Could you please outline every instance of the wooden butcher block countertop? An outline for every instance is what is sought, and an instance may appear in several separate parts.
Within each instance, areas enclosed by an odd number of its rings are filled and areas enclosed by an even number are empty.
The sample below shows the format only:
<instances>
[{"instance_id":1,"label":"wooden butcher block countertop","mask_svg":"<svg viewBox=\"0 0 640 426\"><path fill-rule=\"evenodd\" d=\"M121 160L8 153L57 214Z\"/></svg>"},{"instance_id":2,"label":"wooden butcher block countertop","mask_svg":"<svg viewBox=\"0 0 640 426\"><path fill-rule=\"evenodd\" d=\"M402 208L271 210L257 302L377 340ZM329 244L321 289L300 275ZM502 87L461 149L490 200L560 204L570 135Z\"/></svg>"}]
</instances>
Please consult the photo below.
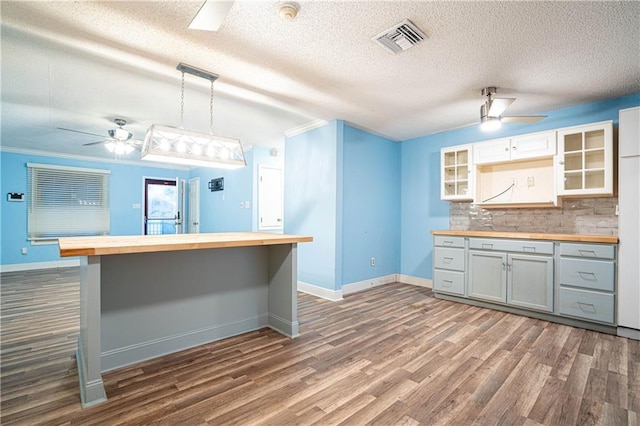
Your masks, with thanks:
<instances>
[{"instance_id":1,"label":"wooden butcher block countertop","mask_svg":"<svg viewBox=\"0 0 640 426\"><path fill-rule=\"evenodd\" d=\"M298 243L303 242L312 242L314 237L306 236L252 232L233 232L229 233L177 234L174 235L116 236L68 237L59 239L60 257L108 255L138 253L217 248L256 246Z\"/></svg>"},{"instance_id":2,"label":"wooden butcher block countertop","mask_svg":"<svg viewBox=\"0 0 640 426\"><path fill-rule=\"evenodd\" d=\"M433 230L430 232L434 235L456 236L467 237L504 238L517 239L549 240L556 241L579 242L603 243L618 244L618 235L584 235L574 234L542 233L510 232L488 231L467 231L445 230Z\"/></svg>"}]
</instances>

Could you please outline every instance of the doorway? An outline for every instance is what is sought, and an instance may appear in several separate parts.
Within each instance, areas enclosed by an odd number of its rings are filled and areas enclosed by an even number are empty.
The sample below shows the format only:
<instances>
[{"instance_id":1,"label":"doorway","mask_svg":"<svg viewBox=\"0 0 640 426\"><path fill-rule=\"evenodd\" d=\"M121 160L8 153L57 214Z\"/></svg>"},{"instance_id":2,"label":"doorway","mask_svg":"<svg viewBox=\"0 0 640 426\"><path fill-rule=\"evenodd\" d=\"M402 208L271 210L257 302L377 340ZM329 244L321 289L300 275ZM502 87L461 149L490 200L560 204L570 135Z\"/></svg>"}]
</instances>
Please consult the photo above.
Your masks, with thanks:
<instances>
[{"instance_id":1,"label":"doorway","mask_svg":"<svg viewBox=\"0 0 640 426\"><path fill-rule=\"evenodd\" d=\"M200 204L199 200L200 186L200 178L193 178L189 180L189 194L188 198L189 210L189 216L188 233L200 233L200 227L199 208Z\"/></svg>"},{"instance_id":2,"label":"doorway","mask_svg":"<svg viewBox=\"0 0 640 426\"><path fill-rule=\"evenodd\" d=\"M181 206L180 199L181 199L179 179L162 179L144 178L144 235L161 235L181 233L182 229Z\"/></svg>"}]
</instances>

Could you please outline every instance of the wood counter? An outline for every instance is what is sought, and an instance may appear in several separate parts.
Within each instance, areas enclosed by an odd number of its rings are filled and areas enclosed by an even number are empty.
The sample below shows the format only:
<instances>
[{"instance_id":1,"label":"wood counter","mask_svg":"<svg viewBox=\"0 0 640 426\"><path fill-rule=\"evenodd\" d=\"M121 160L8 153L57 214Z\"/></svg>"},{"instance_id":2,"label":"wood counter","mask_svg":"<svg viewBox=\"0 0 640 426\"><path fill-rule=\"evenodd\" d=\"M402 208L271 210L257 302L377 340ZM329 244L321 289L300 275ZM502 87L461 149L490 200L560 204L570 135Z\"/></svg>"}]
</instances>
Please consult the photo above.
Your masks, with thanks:
<instances>
[{"instance_id":1,"label":"wood counter","mask_svg":"<svg viewBox=\"0 0 640 426\"><path fill-rule=\"evenodd\" d=\"M313 237L281 234L250 232L232 232L230 233L186 234L142 236L135 235L131 236L104 236L82 237L68 237L59 239L60 257L107 255L169 251L252 246L259 246L279 244L287 244L313 241Z\"/></svg>"},{"instance_id":2,"label":"wood counter","mask_svg":"<svg viewBox=\"0 0 640 426\"><path fill-rule=\"evenodd\" d=\"M493 231L470 231L448 230L432 230L431 235L439 235L469 237L501 238L518 239L549 240L556 241L579 242L618 244L618 239L617 235L590 235L568 234L535 233L515 232Z\"/></svg>"},{"instance_id":3,"label":"wood counter","mask_svg":"<svg viewBox=\"0 0 640 426\"><path fill-rule=\"evenodd\" d=\"M81 270L80 295L80 331L78 339L77 361L82 404L85 408L107 400L102 376L104 372L236 335L267 327L293 338L299 335L297 315L297 243L313 241L313 237L264 233L220 233L147 236L116 236L60 238L60 256L80 256Z\"/></svg>"}]
</instances>

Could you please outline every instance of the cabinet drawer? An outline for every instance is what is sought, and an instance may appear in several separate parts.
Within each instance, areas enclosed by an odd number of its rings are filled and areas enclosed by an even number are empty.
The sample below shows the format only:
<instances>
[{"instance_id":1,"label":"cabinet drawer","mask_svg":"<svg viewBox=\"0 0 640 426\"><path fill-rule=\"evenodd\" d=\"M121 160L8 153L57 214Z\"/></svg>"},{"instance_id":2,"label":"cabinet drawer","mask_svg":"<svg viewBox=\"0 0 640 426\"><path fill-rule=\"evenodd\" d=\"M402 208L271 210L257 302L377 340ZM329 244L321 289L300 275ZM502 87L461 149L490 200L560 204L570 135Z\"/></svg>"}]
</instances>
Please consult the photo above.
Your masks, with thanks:
<instances>
[{"instance_id":1,"label":"cabinet drawer","mask_svg":"<svg viewBox=\"0 0 640 426\"><path fill-rule=\"evenodd\" d=\"M481 238L469 238L469 248L472 249L491 250L526 253L549 254L553 254L553 243L549 242L522 240L487 239Z\"/></svg>"},{"instance_id":2,"label":"cabinet drawer","mask_svg":"<svg viewBox=\"0 0 640 426\"><path fill-rule=\"evenodd\" d=\"M559 277L560 281L560 285L567 285L607 291L614 291L614 283L615 277L614 266L614 262L610 261L593 260L570 258L561 258L560 263L560 272Z\"/></svg>"},{"instance_id":3,"label":"cabinet drawer","mask_svg":"<svg viewBox=\"0 0 640 426\"><path fill-rule=\"evenodd\" d=\"M615 246L606 244L586 244L564 243L560 243L560 252L561 256L571 256L588 258L592 258L615 259Z\"/></svg>"},{"instance_id":4,"label":"cabinet drawer","mask_svg":"<svg viewBox=\"0 0 640 426\"><path fill-rule=\"evenodd\" d=\"M452 248L436 247L434 251L434 268L453 270L464 271L464 249L456 248Z\"/></svg>"},{"instance_id":5,"label":"cabinet drawer","mask_svg":"<svg viewBox=\"0 0 640 426\"><path fill-rule=\"evenodd\" d=\"M436 291L451 293L460 295L464 295L464 272L458 272L439 270L435 269L434 272L433 289Z\"/></svg>"},{"instance_id":6,"label":"cabinet drawer","mask_svg":"<svg viewBox=\"0 0 640 426\"><path fill-rule=\"evenodd\" d=\"M434 245L436 246L449 247L453 247L464 248L464 237L446 236L434 236Z\"/></svg>"},{"instance_id":7,"label":"cabinet drawer","mask_svg":"<svg viewBox=\"0 0 640 426\"><path fill-rule=\"evenodd\" d=\"M601 293L588 290L573 289L561 287L559 297L559 312L562 314L589 320L604 322L614 324L614 298L613 294Z\"/></svg>"}]
</instances>

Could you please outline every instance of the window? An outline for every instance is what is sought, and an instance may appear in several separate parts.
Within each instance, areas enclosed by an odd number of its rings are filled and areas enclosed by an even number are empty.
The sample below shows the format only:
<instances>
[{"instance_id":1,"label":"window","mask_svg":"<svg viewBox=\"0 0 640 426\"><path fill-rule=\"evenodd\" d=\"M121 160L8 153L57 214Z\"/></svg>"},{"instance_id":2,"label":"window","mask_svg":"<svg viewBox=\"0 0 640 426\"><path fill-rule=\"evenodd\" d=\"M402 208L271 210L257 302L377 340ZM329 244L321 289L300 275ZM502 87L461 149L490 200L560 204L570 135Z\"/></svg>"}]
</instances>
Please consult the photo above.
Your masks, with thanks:
<instances>
[{"instance_id":1,"label":"window","mask_svg":"<svg viewBox=\"0 0 640 426\"><path fill-rule=\"evenodd\" d=\"M109 204L109 177L110 171L104 170L57 166L27 163L28 179L28 239L33 240L53 239L66 236L105 235L109 233L110 227Z\"/></svg>"}]
</instances>

